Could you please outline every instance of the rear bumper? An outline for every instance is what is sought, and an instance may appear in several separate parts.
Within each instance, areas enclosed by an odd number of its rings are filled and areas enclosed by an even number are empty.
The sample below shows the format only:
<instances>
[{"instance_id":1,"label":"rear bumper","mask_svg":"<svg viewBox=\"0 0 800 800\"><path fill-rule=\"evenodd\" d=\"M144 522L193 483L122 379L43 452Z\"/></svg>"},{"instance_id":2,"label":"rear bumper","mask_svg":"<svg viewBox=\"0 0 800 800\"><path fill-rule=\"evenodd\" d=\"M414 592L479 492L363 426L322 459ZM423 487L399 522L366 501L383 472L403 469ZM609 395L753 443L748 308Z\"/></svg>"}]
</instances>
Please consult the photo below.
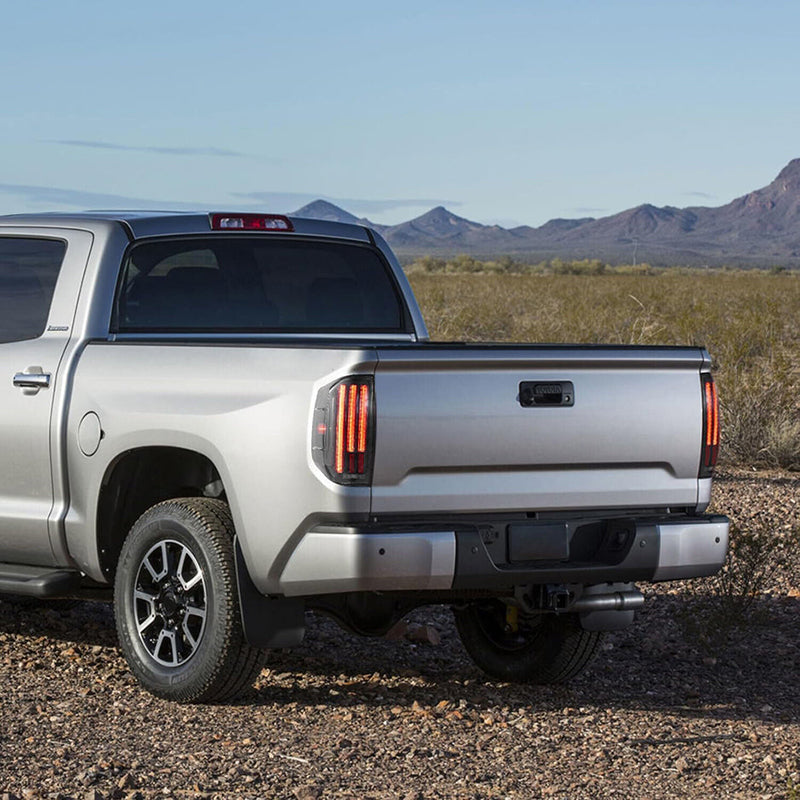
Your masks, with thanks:
<instances>
[{"instance_id":1,"label":"rear bumper","mask_svg":"<svg viewBox=\"0 0 800 800\"><path fill-rule=\"evenodd\" d=\"M382 529L372 526L322 525L307 532L288 560L279 582L284 596L301 596L364 591L415 591L504 590L519 585L677 580L714 574L724 563L728 545L729 520L721 515L671 518L632 518L537 522L519 524L434 526Z\"/></svg>"}]
</instances>

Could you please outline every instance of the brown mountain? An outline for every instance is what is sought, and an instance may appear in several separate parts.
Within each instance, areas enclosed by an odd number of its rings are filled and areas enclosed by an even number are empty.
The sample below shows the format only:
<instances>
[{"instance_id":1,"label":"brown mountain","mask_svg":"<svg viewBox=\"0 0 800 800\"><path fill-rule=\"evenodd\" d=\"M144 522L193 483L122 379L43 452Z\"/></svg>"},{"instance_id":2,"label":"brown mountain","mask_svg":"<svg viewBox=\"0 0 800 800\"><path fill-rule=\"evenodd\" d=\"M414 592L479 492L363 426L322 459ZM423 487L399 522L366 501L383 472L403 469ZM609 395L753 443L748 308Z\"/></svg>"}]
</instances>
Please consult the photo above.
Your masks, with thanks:
<instances>
[{"instance_id":1,"label":"brown mountain","mask_svg":"<svg viewBox=\"0 0 800 800\"><path fill-rule=\"evenodd\" d=\"M496 225L487 226L460 217L440 206L412 220L393 226L380 226L380 230L400 255L468 253L486 258L506 254L534 261L552 257L571 258L598 258L610 263L629 263L634 259L657 265L694 264L760 266L782 265L800 268L800 159L793 159L770 184L719 207L660 207L644 204L604 218L554 219L539 227L522 226L506 229ZM359 221L352 215L325 201L315 201L294 214L346 221Z\"/></svg>"},{"instance_id":2,"label":"brown mountain","mask_svg":"<svg viewBox=\"0 0 800 800\"><path fill-rule=\"evenodd\" d=\"M741 197L722 207L696 210L701 212L694 230L698 237L714 241L726 249L754 257L774 256L795 259L800 257L800 159L794 159L782 170L774 181L767 186Z\"/></svg>"},{"instance_id":3,"label":"brown mountain","mask_svg":"<svg viewBox=\"0 0 800 800\"><path fill-rule=\"evenodd\" d=\"M476 248L506 248L514 239L514 235L509 231L499 226L488 226L473 222L454 214L443 207L438 206L424 214L407 222L384 229L384 235L392 246L401 251L405 248L427 248L455 250L459 252L466 252Z\"/></svg>"}]
</instances>

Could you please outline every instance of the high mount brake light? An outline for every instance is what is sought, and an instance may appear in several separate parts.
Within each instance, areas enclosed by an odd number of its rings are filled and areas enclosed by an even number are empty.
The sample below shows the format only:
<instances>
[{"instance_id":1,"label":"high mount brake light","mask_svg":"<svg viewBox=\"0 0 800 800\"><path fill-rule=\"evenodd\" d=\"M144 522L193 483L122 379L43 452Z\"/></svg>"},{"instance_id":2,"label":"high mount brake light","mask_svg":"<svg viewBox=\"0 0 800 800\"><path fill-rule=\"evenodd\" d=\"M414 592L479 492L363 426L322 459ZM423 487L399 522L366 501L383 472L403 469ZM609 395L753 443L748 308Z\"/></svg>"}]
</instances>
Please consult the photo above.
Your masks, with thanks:
<instances>
[{"instance_id":1,"label":"high mount brake light","mask_svg":"<svg viewBox=\"0 0 800 800\"><path fill-rule=\"evenodd\" d=\"M717 462L719 450L720 434L719 400L715 384L710 374L704 372L701 376L701 382L703 409L703 423L701 456L699 477L710 477Z\"/></svg>"},{"instance_id":2,"label":"high mount brake light","mask_svg":"<svg viewBox=\"0 0 800 800\"><path fill-rule=\"evenodd\" d=\"M294 230L292 222L284 215L244 213L239 214L231 213L214 213L210 215L211 230L231 230L289 232Z\"/></svg>"},{"instance_id":3,"label":"high mount brake light","mask_svg":"<svg viewBox=\"0 0 800 800\"><path fill-rule=\"evenodd\" d=\"M374 413L373 380L371 376L354 376L341 381L320 395L315 413L312 443L315 458L335 482L346 484L369 484L371 479L374 435Z\"/></svg>"}]
</instances>

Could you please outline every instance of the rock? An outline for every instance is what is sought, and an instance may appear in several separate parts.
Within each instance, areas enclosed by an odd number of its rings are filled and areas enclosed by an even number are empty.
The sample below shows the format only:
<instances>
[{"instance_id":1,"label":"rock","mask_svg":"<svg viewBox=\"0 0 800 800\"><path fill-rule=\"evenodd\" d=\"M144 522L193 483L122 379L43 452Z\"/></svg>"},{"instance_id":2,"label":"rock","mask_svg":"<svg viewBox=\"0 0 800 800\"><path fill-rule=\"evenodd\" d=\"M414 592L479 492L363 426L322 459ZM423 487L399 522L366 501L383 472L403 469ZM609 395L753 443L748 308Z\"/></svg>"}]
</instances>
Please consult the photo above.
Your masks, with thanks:
<instances>
[{"instance_id":1,"label":"rock","mask_svg":"<svg viewBox=\"0 0 800 800\"><path fill-rule=\"evenodd\" d=\"M414 643L434 645L435 646L441 644L441 635L437 629L430 625L410 625L405 636L406 639Z\"/></svg>"},{"instance_id":2,"label":"rock","mask_svg":"<svg viewBox=\"0 0 800 800\"><path fill-rule=\"evenodd\" d=\"M124 790L131 789L135 787L135 781L133 777L130 773L126 773L118 779L116 784L118 788Z\"/></svg>"},{"instance_id":3,"label":"rock","mask_svg":"<svg viewBox=\"0 0 800 800\"><path fill-rule=\"evenodd\" d=\"M322 789L314 784L309 784L295 789L293 793L298 800L319 800L322 796Z\"/></svg>"},{"instance_id":4,"label":"rock","mask_svg":"<svg viewBox=\"0 0 800 800\"><path fill-rule=\"evenodd\" d=\"M99 778L98 772L90 769L90 770L80 772L76 777L76 781L84 786L88 787L96 783Z\"/></svg>"},{"instance_id":5,"label":"rock","mask_svg":"<svg viewBox=\"0 0 800 800\"><path fill-rule=\"evenodd\" d=\"M409 628L407 624L404 620L400 620L385 634L384 638L391 641L399 641L405 638L407 635Z\"/></svg>"},{"instance_id":6,"label":"rock","mask_svg":"<svg viewBox=\"0 0 800 800\"><path fill-rule=\"evenodd\" d=\"M352 741L344 737L337 741L336 745L335 745L337 749L349 749L353 747Z\"/></svg>"}]
</instances>

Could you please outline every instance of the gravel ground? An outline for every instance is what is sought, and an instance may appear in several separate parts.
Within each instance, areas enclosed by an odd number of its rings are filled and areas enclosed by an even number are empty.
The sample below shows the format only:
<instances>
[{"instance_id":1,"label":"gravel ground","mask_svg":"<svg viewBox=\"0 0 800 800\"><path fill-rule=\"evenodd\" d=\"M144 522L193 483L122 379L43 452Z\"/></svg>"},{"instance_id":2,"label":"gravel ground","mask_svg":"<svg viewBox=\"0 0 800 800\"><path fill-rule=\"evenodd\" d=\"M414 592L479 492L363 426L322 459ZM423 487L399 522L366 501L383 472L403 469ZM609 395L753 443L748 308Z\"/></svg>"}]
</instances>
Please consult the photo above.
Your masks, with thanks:
<instances>
[{"instance_id":1,"label":"gravel ground","mask_svg":"<svg viewBox=\"0 0 800 800\"><path fill-rule=\"evenodd\" d=\"M432 626L441 634L441 644L359 639L343 632L326 618L310 617L306 641L294 650L273 653L253 692L241 703L227 706L185 707L154 698L139 689L117 650L110 606L86 602L71 608L23 608L0 600L0 798L286 797L295 800L322 798L673 798L683 797L800 798L800 599L795 538L800 525L800 476L738 472L723 473L715 486L715 509L731 514L743 530L763 526L773 531L791 560L763 588L755 604L760 622L721 652L708 653L679 624L696 604L691 586L653 587L634 627L608 636L596 665L566 687L521 687L488 681L466 658L446 608L423 609L411 621Z\"/></svg>"}]
</instances>

